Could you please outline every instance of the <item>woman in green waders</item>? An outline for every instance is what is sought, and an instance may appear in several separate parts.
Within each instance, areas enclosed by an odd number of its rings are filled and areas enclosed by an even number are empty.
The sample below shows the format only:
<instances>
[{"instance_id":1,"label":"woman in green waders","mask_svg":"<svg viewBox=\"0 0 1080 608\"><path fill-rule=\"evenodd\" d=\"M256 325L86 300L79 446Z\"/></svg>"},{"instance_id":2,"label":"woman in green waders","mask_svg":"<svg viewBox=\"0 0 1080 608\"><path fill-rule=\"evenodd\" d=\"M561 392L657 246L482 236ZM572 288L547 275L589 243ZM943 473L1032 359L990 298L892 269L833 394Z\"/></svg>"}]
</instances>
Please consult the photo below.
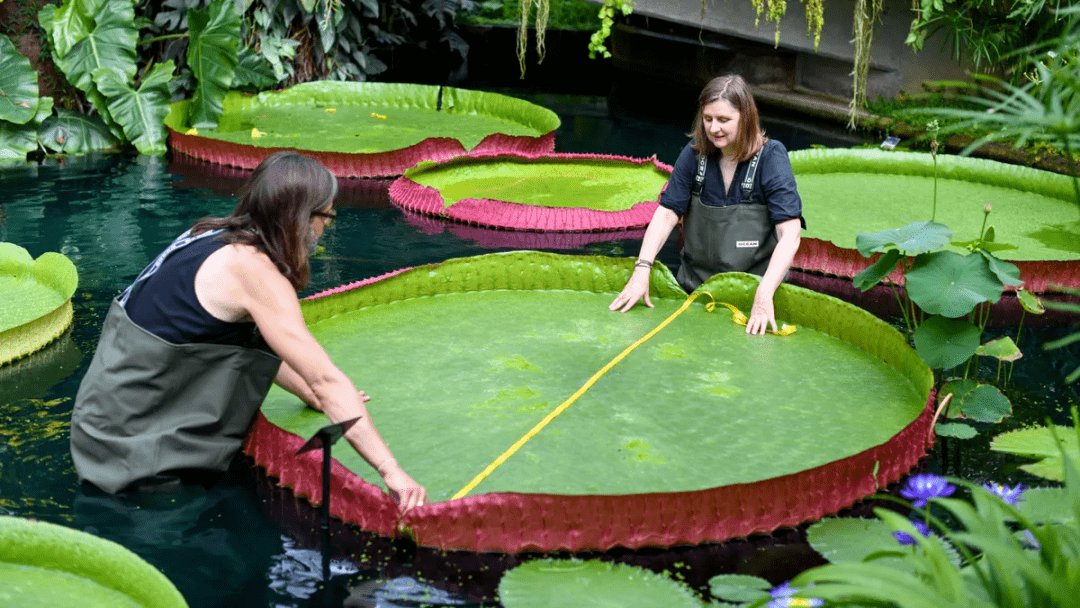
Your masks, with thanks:
<instances>
[{"instance_id":1,"label":"woman in green waders","mask_svg":"<svg viewBox=\"0 0 1080 608\"><path fill-rule=\"evenodd\" d=\"M400 467L372 422L365 405L368 400L334 364L305 326L297 296L310 278L309 257L336 214L331 206L337 191L337 179L318 161L294 152L278 152L262 161L242 190L238 207L226 218L203 218L162 252L111 305L94 358L78 390L71 421L71 452L79 478L110 493L158 489L186 482L212 482L229 468L252 421L274 380L335 422L360 417L344 437L379 473L402 511L426 503L426 491Z\"/></svg>"},{"instance_id":2,"label":"woman in green waders","mask_svg":"<svg viewBox=\"0 0 1080 608\"><path fill-rule=\"evenodd\" d=\"M652 307L648 294L650 270L658 253L681 218L684 223L683 246L677 280L688 293L715 273L737 271L761 275L746 330L750 334L764 334L768 328L777 331L772 296L787 274L800 243L801 229L805 228L801 202L786 149L780 142L767 139L761 129L755 101L745 80L736 74L713 78L701 92L690 141L679 156L658 207L648 227L630 280L608 308L626 313L643 297L646 305Z\"/></svg>"}]
</instances>

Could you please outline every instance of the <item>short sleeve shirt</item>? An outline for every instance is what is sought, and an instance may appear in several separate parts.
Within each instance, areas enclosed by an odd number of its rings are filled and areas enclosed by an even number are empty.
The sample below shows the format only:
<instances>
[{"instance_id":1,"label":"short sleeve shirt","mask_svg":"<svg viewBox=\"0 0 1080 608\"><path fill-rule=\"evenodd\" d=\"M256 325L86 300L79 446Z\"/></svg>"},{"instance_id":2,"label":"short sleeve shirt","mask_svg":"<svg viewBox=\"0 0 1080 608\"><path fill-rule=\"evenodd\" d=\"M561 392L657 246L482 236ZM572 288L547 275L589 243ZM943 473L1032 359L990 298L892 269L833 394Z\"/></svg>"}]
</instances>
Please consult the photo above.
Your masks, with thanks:
<instances>
[{"instance_id":1,"label":"short sleeve shirt","mask_svg":"<svg viewBox=\"0 0 1080 608\"><path fill-rule=\"evenodd\" d=\"M768 140L763 148L750 198L750 204L767 204L771 221L774 225L792 219L799 218L804 229L806 224L802 216L802 205L786 148L779 141ZM688 143L682 151L675 164L667 186L661 194L660 205L670 209L682 218L688 209L697 169L697 155ZM749 165L749 161L740 162L737 166L734 178L729 190L725 193L719 165L719 156L709 156L700 200L705 205L724 206L742 203L742 183Z\"/></svg>"}]
</instances>

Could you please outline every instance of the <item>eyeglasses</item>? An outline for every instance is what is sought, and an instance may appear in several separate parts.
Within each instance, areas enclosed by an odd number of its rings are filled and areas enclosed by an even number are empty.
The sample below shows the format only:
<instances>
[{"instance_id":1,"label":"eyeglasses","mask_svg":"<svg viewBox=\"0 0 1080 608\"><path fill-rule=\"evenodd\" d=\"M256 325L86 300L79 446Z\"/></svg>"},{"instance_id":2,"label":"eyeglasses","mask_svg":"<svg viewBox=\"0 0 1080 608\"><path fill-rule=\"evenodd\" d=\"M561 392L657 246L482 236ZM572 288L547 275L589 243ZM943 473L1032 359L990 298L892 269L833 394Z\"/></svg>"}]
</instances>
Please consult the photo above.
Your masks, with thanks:
<instances>
[{"instance_id":1,"label":"eyeglasses","mask_svg":"<svg viewBox=\"0 0 1080 608\"><path fill-rule=\"evenodd\" d=\"M336 212L330 212L314 211L312 214L313 218L315 216L326 218L324 225L326 228L332 225L337 214Z\"/></svg>"}]
</instances>

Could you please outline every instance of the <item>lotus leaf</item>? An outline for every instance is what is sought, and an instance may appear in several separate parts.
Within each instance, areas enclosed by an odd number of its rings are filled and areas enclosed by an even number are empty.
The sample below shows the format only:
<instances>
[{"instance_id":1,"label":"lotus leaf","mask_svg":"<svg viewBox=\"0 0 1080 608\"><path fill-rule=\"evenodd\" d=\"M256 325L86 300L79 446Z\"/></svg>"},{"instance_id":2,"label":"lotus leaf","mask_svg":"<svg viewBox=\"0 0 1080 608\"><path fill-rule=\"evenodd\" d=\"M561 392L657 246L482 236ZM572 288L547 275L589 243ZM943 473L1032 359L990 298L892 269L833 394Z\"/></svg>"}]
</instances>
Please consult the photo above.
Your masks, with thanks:
<instances>
[{"instance_id":1,"label":"lotus leaf","mask_svg":"<svg viewBox=\"0 0 1080 608\"><path fill-rule=\"evenodd\" d=\"M913 339L918 353L930 367L941 369L952 368L966 361L974 354L979 346L980 332L971 322L965 319L955 319L939 316L931 316L922 322L914 332Z\"/></svg>"},{"instance_id":2,"label":"lotus leaf","mask_svg":"<svg viewBox=\"0 0 1080 608\"><path fill-rule=\"evenodd\" d=\"M1063 453L1067 453L1075 462L1080 456L1080 443L1074 428L1057 425L1051 428L1044 427L1028 428L1002 434L995 437L990 446L991 450L1038 459L1038 462L1022 465L1021 469L1038 476L1055 481L1063 481Z\"/></svg>"},{"instance_id":3,"label":"lotus leaf","mask_svg":"<svg viewBox=\"0 0 1080 608\"><path fill-rule=\"evenodd\" d=\"M976 351L976 355L995 358L1001 361L1006 361L1010 362L1015 361L1022 357L1023 355L1011 337L1006 336L981 345Z\"/></svg>"},{"instance_id":4,"label":"lotus leaf","mask_svg":"<svg viewBox=\"0 0 1080 608\"><path fill-rule=\"evenodd\" d=\"M798 333L784 338L748 336L727 312L709 313L698 303L607 373L594 387L482 483L478 491L605 495L696 490L775 477L831 462L883 443L916 418L925 406L930 380L926 369L894 330L860 310L818 294L786 286L777 300L779 317L801 324ZM367 407L401 463L427 487L434 501L447 499L620 352L673 313L686 298L668 271L658 269L653 276L655 310L641 307L622 315L606 308L625 280L626 269L602 258L582 258L534 253L515 253L449 261L432 270L417 269L346 294L359 299L345 309L331 297L305 301L305 316L313 333L334 360L373 399ZM307 437L325 423L324 415L301 406L295 397L275 387L265 401L262 411L272 423ZM722 275L709 284L718 298L748 310L756 281L747 275ZM522 276L503 288L465 287L488 282L484 269L492 264L520 270ZM344 443L334 454L344 465L373 484L382 480ZM599 292L573 290L578 281L596 281L609 272L610 284ZM433 449L446 457L430 459Z\"/></svg>"},{"instance_id":5,"label":"lotus leaf","mask_svg":"<svg viewBox=\"0 0 1080 608\"><path fill-rule=\"evenodd\" d=\"M988 267L984 257L974 254L965 256L949 251L940 251L917 256L911 269L905 274L908 296L926 313L953 318L961 317L969 313L979 304L985 302L996 302L1001 298L1002 284Z\"/></svg>"},{"instance_id":6,"label":"lotus leaf","mask_svg":"<svg viewBox=\"0 0 1080 608\"><path fill-rule=\"evenodd\" d=\"M927 221L914 223L902 228L886 230L870 234L859 232L856 237L856 247L865 257L874 252L880 252L891 248L895 248L908 255L916 255L937 250L949 243L952 234L948 227L934 222Z\"/></svg>"},{"instance_id":7,"label":"lotus leaf","mask_svg":"<svg viewBox=\"0 0 1080 608\"><path fill-rule=\"evenodd\" d=\"M608 606L624 608L652 608L658 606L669 608L701 608L701 602L690 588L665 576L639 567L596 560L583 561L575 560L539 559L525 563L506 572L500 582L498 590L500 602L506 608L535 608L555 606Z\"/></svg>"},{"instance_id":8,"label":"lotus leaf","mask_svg":"<svg viewBox=\"0 0 1080 608\"><path fill-rule=\"evenodd\" d=\"M903 254L897 249L889 249L874 262L873 264L862 271L853 278L853 284L858 288L865 291L875 286L886 276L895 270L898 262L903 258Z\"/></svg>"},{"instance_id":9,"label":"lotus leaf","mask_svg":"<svg viewBox=\"0 0 1080 608\"><path fill-rule=\"evenodd\" d=\"M86 533L59 525L0 515L0 604L7 606L47 606L61 608L186 608L187 604L172 583L154 567L129 550L118 544Z\"/></svg>"},{"instance_id":10,"label":"lotus leaf","mask_svg":"<svg viewBox=\"0 0 1080 608\"><path fill-rule=\"evenodd\" d=\"M934 221L947 226L962 239L980 237L986 202L991 202L998 240L1017 248L996 250L995 255L1011 261L1048 260L1080 260L1080 223L1070 176L987 160L939 154L937 158L937 210ZM813 149L791 152L791 159L807 218L811 218L803 238L827 240L841 249L861 249L852 237L861 231L888 230L931 218L936 165L929 154L876 150Z\"/></svg>"}]
</instances>

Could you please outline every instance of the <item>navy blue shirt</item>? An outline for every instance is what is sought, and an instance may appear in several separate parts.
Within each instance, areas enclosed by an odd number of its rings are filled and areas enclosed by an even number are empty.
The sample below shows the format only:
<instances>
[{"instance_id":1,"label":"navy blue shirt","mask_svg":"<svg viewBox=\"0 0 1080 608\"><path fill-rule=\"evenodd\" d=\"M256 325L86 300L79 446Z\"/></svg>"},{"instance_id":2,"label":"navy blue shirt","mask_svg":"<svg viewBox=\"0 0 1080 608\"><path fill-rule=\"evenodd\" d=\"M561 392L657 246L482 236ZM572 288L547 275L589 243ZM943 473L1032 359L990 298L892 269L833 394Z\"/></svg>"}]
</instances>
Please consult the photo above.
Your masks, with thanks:
<instances>
[{"instance_id":1,"label":"navy blue shirt","mask_svg":"<svg viewBox=\"0 0 1080 608\"><path fill-rule=\"evenodd\" d=\"M750 199L751 203L768 205L770 219L774 225L787 220L798 218L805 229L805 221L802 217L802 205L786 148L779 141L769 140L763 147ZM696 153L688 143L682 151L674 166L666 188L661 194L659 203L682 217L688 209L697 169L697 158ZM740 203L742 198L742 183L750 161L739 162L729 191L725 193L719 165L719 155L713 155L708 158L701 200L703 204L713 206L726 206Z\"/></svg>"}]
</instances>

